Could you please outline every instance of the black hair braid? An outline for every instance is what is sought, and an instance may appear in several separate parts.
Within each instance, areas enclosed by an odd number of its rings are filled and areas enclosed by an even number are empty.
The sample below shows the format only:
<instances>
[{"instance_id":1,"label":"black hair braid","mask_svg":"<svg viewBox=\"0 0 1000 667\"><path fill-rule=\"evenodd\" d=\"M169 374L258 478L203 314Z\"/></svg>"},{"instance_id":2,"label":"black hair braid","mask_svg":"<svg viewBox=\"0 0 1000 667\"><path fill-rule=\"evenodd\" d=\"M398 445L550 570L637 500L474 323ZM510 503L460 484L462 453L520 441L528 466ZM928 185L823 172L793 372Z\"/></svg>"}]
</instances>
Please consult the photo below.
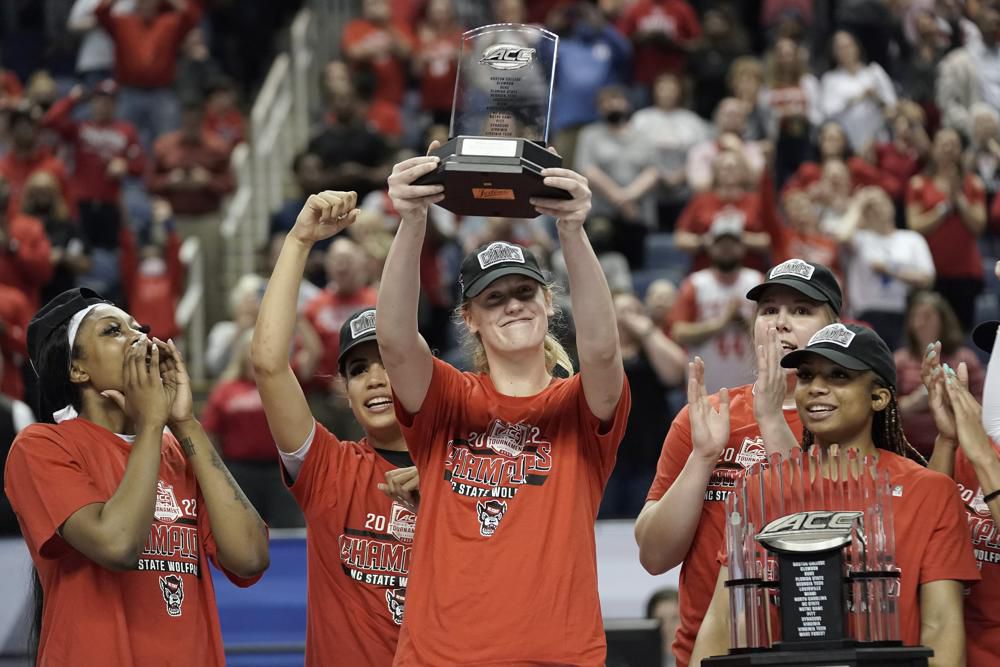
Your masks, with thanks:
<instances>
[{"instance_id":1,"label":"black hair braid","mask_svg":"<svg viewBox=\"0 0 1000 667\"><path fill-rule=\"evenodd\" d=\"M54 329L42 344L34 362L39 384L37 414L42 420L49 423L53 420L52 413L68 405L73 405L78 411L80 408L80 389L70 381L69 372L71 359L80 357L77 350L70 350L68 339L68 322Z\"/></svg>"}]
</instances>

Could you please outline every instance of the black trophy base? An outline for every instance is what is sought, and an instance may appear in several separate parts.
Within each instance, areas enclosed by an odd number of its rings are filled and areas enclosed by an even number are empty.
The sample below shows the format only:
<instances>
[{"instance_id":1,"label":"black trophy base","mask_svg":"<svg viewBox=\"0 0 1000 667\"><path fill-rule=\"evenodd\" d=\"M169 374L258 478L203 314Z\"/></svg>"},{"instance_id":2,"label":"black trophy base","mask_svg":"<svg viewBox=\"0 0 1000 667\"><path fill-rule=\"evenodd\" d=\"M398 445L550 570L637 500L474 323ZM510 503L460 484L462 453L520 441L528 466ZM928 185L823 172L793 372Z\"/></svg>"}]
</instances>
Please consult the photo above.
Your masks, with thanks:
<instances>
[{"instance_id":1,"label":"black trophy base","mask_svg":"<svg viewBox=\"0 0 1000 667\"><path fill-rule=\"evenodd\" d=\"M415 181L417 185L443 184L445 197L438 205L457 214L492 217L533 218L539 215L528 199L534 197L570 199L571 195L566 190L544 186L541 174L542 169L562 166L562 159L535 142L519 138L458 136L431 152L442 160L435 171Z\"/></svg>"},{"instance_id":2,"label":"black trophy base","mask_svg":"<svg viewBox=\"0 0 1000 667\"><path fill-rule=\"evenodd\" d=\"M928 658L933 655L933 650L920 646L884 646L857 644L857 645L826 649L816 648L804 649L796 647L792 650L779 646L774 649L732 654L704 659L701 663L704 667L880 667L928 667Z\"/></svg>"}]
</instances>

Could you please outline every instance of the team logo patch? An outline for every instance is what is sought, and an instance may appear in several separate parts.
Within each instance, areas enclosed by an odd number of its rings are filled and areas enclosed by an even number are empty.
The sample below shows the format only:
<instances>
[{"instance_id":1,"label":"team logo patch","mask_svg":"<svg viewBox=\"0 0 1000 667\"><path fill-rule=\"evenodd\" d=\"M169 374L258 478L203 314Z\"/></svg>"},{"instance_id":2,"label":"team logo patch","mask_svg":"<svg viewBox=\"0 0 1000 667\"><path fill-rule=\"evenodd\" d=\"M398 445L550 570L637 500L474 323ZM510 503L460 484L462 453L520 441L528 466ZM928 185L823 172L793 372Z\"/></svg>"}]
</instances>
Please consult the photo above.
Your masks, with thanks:
<instances>
[{"instance_id":1,"label":"team logo patch","mask_svg":"<svg viewBox=\"0 0 1000 667\"><path fill-rule=\"evenodd\" d=\"M480 525L480 534L484 537L490 537L494 535L499 526L500 522L507 510L507 502L491 499L484 502L476 502L477 517Z\"/></svg>"},{"instance_id":2,"label":"team logo patch","mask_svg":"<svg viewBox=\"0 0 1000 667\"><path fill-rule=\"evenodd\" d=\"M518 246L503 242L496 242L491 244L477 255L477 257L480 267L484 270L498 263L513 262L522 264L526 264L522 248Z\"/></svg>"},{"instance_id":3,"label":"team logo patch","mask_svg":"<svg viewBox=\"0 0 1000 667\"><path fill-rule=\"evenodd\" d=\"M350 321L350 326L352 339L356 339L364 335L375 331L375 310L366 310Z\"/></svg>"},{"instance_id":4,"label":"team logo patch","mask_svg":"<svg viewBox=\"0 0 1000 667\"><path fill-rule=\"evenodd\" d=\"M175 495L172 485L164 484L163 480L159 480L157 484L157 488L154 512L154 518L159 521L166 523L173 523L182 516L182 512Z\"/></svg>"},{"instance_id":5,"label":"team logo patch","mask_svg":"<svg viewBox=\"0 0 1000 667\"><path fill-rule=\"evenodd\" d=\"M536 50L516 44L502 43L491 46L485 50L479 62L495 69L504 70L520 69L528 65L533 61Z\"/></svg>"},{"instance_id":6,"label":"team logo patch","mask_svg":"<svg viewBox=\"0 0 1000 667\"><path fill-rule=\"evenodd\" d=\"M401 542L408 543L412 543L415 531L416 515L413 511L396 502L393 502L390 515L388 530L391 535Z\"/></svg>"},{"instance_id":7,"label":"team logo patch","mask_svg":"<svg viewBox=\"0 0 1000 667\"><path fill-rule=\"evenodd\" d=\"M179 617L183 613L181 608L184 598L184 589L182 577L176 575L159 576L159 582L162 595L165 602L168 615L172 617Z\"/></svg>"},{"instance_id":8,"label":"team logo patch","mask_svg":"<svg viewBox=\"0 0 1000 667\"><path fill-rule=\"evenodd\" d=\"M800 259L790 259L772 268L768 278L772 279L786 275L791 275L810 280L815 270L814 266Z\"/></svg>"},{"instance_id":9,"label":"team logo patch","mask_svg":"<svg viewBox=\"0 0 1000 667\"><path fill-rule=\"evenodd\" d=\"M856 334L840 323L835 323L826 326L814 334L808 342L808 346L820 343L832 343L848 349Z\"/></svg>"},{"instance_id":10,"label":"team logo patch","mask_svg":"<svg viewBox=\"0 0 1000 667\"><path fill-rule=\"evenodd\" d=\"M396 625L402 625L405 606L405 602L406 588L396 588L394 589L386 589L385 593L388 609L392 617L393 621Z\"/></svg>"},{"instance_id":11,"label":"team logo patch","mask_svg":"<svg viewBox=\"0 0 1000 667\"><path fill-rule=\"evenodd\" d=\"M895 485L892 490L892 497L903 497L903 485Z\"/></svg>"},{"instance_id":12,"label":"team logo patch","mask_svg":"<svg viewBox=\"0 0 1000 667\"><path fill-rule=\"evenodd\" d=\"M735 457L736 462L746 469L750 469L755 465L765 461L767 457L767 453L762 438L758 436L754 438L745 437L741 445L739 453Z\"/></svg>"},{"instance_id":13,"label":"team logo patch","mask_svg":"<svg viewBox=\"0 0 1000 667\"><path fill-rule=\"evenodd\" d=\"M513 458L517 457L523 452L528 432L528 425L522 423L512 424L496 418L493 423L486 441L487 447L500 454Z\"/></svg>"}]
</instances>

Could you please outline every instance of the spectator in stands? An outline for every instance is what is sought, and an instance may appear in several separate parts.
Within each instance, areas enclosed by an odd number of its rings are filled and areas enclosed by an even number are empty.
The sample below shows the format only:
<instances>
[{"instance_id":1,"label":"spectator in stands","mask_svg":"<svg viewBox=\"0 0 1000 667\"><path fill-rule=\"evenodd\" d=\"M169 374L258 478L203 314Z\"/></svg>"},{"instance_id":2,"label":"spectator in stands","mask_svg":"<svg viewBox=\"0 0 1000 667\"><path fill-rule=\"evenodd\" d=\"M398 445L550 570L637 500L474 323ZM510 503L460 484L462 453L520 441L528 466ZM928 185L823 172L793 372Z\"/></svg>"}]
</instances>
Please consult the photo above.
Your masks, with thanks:
<instances>
[{"instance_id":1,"label":"spectator in stands","mask_svg":"<svg viewBox=\"0 0 1000 667\"><path fill-rule=\"evenodd\" d=\"M9 106L17 102L21 98L23 91L21 83L16 73L10 70L5 68L0 63L0 107Z\"/></svg>"},{"instance_id":2,"label":"spectator in stands","mask_svg":"<svg viewBox=\"0 0 1000 667\"><path fill-rule=\"evenodd\" d=\"M23 399L25 391L23 374L25 361L27 360L27 346L26 335L28 323L33 313L27 297L17 288L0 283L0 394L15 399Z\"/></svg>"},{"instance_id":3,"label":"spectator in stands","mask_svg":"<svg viewBox=\"0 0 1000 667\"><path fill-rule=\"evenodd\" d=\"M677 222L674 238L676 247L693 255L693 271L707 267L710 263L706 249L712 242L707 233L719 219L731 219L740 221L745 246L751 254L748 259L748 266L762 267L766 265L765 255L770 245L769 235L764 231L759 209L760 203L758 194L751 191L752 179L742 154L733 150L724 150L715 157L713 166L714 174L711 189L696 194L682 212Z\"/></svg>"},{"instance_id":4,"label":"spectator in stands","mask_svg":"<svg viewBox=\"0 0 1000 667\"><path fill-rule=\"evenodd\" d=\"M669 333L669 314L672 309L677 297L677 288L669 279L659 278L650 283L646 290L644 304L648 315L665 333Z\"/></svg>"},{"instance_id":5,"label":"spectator in stands","mask_svg":"<svg viewBox=\"0 0 1000 667\"><path fill-rule=\"evenodd\" d=\"M386 139L366 124L364 107L353 88L343 88L330 100L331 122L322 132L311 139L308 145L308 151L319 155L327 169L327 185L331 188L344 191L355 190L360 199L373 190L384 188L386 179L391 168L392 151Z\"/></svg>"},{"instance_id":6,"label":"spectator in stands","mask_svg":"<svg viewBox=\"0 0 1000 667\"><path fill-rule=\"evenodd\" d=\"M754 381L753 369L755 358L749 327L754 311L753 303L746 298L747 291L764 280L761 272L745 267L744 221L734 216L718 217L711 225L706 236L706 250L710 263L709 267L693 272L681 285L677 300L671 313L671 337L687 349L689 357L700 357L705 363L705 390L713 393L724 387L736 386Z\"/></svg>"},{"instance_id":7,"label":"spectator in stands","mask_svg":"<svg viewBox=\"0 0 1000 667\"><path fill-rule=\"evenodd\" d=\"M926 239L915 231L896 228L894 206L888 195L880 188L870 186L859 190L853 199L838 236L846 252L847 302L855 319L865 322L894 350L901 342L905 321L908 295L912 289L928 289L933 283L935 275L934 263Z\"/></svg>"},{"instance_id":8,"label":"spectator in stands","mask_svg":"<svg viewBox=\"0 0 1000 667\"><path fill-rule=\"evenodd\" d=\"M0 470L6 465L7 457L14 439L20 431L35 421L34 415L30 407L25 403L0 392ZM19 537L21 533L17 518L4 490L0 488L0 537ZM4 344L0 341L0 388L3 387L5 375L5 361L6 357ZM0 295L0 304L4 297ZM0 330L0 338L4 334ZM6 288L0 287L0 291Z\"/></svg>"},{"instance_id":9,"label":"spectator in stands","mask_svg":"<svg viewBox=\"0 0 1000 667\"><path fill-rule=\"evenodd\" d=\"M876 62L866 63L859 43L852 34L843 29L834 34L832 42L833 55L836 67L825 73L820 82L820 101L822 110L826 119L838 122L844 130L852 150L859 151L871 141L884 138L886 130L886 118L893 115L897 99L894 87L884 69Z\"/></svg>"},{"instance_id":10,"label":"spectator in stands","mask_svg":"<svg viewBox=\"0 0 1000 667\"><path fill-rule=\"evenodd\" d=\"M218 377L230 363L235 345L244 332L251 331L255 325L262 296L267 283L266 279L256 274L245 274L239 278L229 294L228 306L231 320L219 321L213 325L208 335L205 357L206 370L211 377Z\"/></svg>"},{"instance_id":11,"label":"spectator in stands","mask_svg":"<svg viewBox=\"0 0 1000 667\"><path fill-rule=\"evenodd\" d=\"M90 119L79 122L73 116L74 109L84 97L83 87L75 86L67 96L55 104L42 119L43 126L53 128L73 147L74 165L72 184L78 198L79 222L85 236L93 246L112 249L117 247L122 215L121 202L122 181L126 176L141 177L145 172L145 159L136 130L130 123L115 118L117 85L113 80L107 79L94 86L90 102Z\"/></svg>"},{"instance_id":12,"label":"spectator in stands","mask_svg":"<svg viewBox=\"0 0 1000 667\"><path fill-rule=\"evenodd\" d=\"M372 131L382 136L385 141L392 143L397 142L402 136L404 132L401 110L399 106L375 96L377 82L375 73L371 65L356 65L352 67L342 60L331 60L324 68L323 88L324 98L328 107L323 118L323 127L338 125L337 99L343 95L348 95L365 108L360 115ZM448 94L450 100L453 92Z\"/></svg>"},{"instance_id":13,"label":"spectator in stands","mask_svg":"<svg viewBox=\"0 0 1000 667\"><path fill-rule=\"evenodd\" d=\"M687 355L684 349L670 339L648 315L642 302L630 291L617 294L614 299L620 345L625 372L630 386L636 389L622 442L625 448L620 450L617 461L606 486L598 517L612 519L635 518L643 506L646 492L651 484L662 444L673 416L680 406L670 404L667 391L683 384L687 365Z\"/></svg>"},{"instance_id":14,"label":"spectator in stands","mask_svg":"<svg viewBox=\"0 0 1000 667\"><path fill-rule=\"evenodd\" d=\"M371 286L374 278L367 273L368 260L360 246L348 237L339 237L328 248L326 258L328 285L306 305L304 315L322 341L322 354L314 375L304 386L315 418L339 437L352 438L358 428L342 396L330 396L338 371L339 339L340 328L348 316L364 306L375 306L377 291Z\"/></svg>"},{"instance_id":15,"label":"spectator in stands","mask_svg":"<svg viewBox=\"0 0 1000 667\"><path fill-rule=\"evenodd\" d=\"M598 99L598 107L602 120L585 127L581 132L577 146L574 169L589 179L593 194L592 218L605 218L611 222L614 248L626 256L632 268L641 268L644 261L644 242L648 228L656 228L656 205L654 189L660 179L659 169L654 164L654 157L646 137L638 133L628 123L631 107L624 89L620 87L609 87L601 90Z\"/></svg>"},{"instance_id":16,"label":"spectator in stands","mask_svg":"<svg viewBox=\"0 0 1000 667\"><path fill-rule=\"evenodd\" d=\"M555 145L564 159L564 164L573 164L577 139L581 127L599 119L597 104L599 90L608 86L626 84L630 68L632 48L628 40L601 13L592 3L575 0L554 8L548 28L560 34L559 53L556 64L552 114L550 122L550 136L555 136Z\"/></svg>"},{"instance_id":17,"label":"spectator in stands","mask_svg":"<svg viewBox=\"0 0 1000 667\"><path fill-rule=\"evenodd\" d=\"M922 108L911 100L901 100L897 107L897 112L891 123L891 141L870 144L864 156L868 163L877 167L882 173L882 187L895 202L901 203L905 192L905 187L909 180L920 171L930 151L930 140L925 130L925 116ZM886 189L886 184L892 188Z\"/></svg>"},{"instance_id":18,"label":"spectator in stands","mask_svg":"<svg viewBox=\"0 0 1000 667\"><path fill-rule=\"evenodd\" d=\"M710 118L726 95L726 80L732 63L737 57L750 53L749 38L733 15L732 5L720 4L705 11L703 19L704 34L695 47L691 57L686 64L686 72L694 82L694 110L703 117Z\"/></svg>"},{"instance_id":19,"label":"spectator in stands","mask_svg":"<svg viewBox=\"0 0 1000 667\"><path fill-rule=\"evenodd\" d=\"M305 150L293 157L292 169L296 184L296 194L284 201L279 209L270 216L269 237L286 233L293 227L298 214L310 194L322 191L327 179L322 159L316 154ZM316 243L305 271L306 275L311 278L322 272L322 264L320 260L333 239L331 238ZM321 280L319 284L324 284L326 280Z\"/></svg>"},{"instance_id":20,"label":"spectator in stands","mask_svg":"<svg viewBox=\"0 0 1000 667\"><path fill-rule=\"evenodd\" d=\"M638 100L644 107L649 97L649 90L658 75L665 71L680 74L684 72L688 54L697 44L702 32L697 14L686 0L638 0L626 9L619 25L621 32L633 42L635 55L632 72L634 82L641 87L644 99Z\"/></svg>"},{"instance_id":21,"label":"spectator in stands","mask_svg":"<svg viewBox=\"0 0 1000 667\"><path fill-rule=\"evenodd\" d=\"M89 87L111 77L115 59L114 44L108 34L98 23L95 11L101 0L74 0L67 21L67 29L80 40L76 63L76 74L85 86ZM112 9L113 13L131 13L135 7L133 2L119 2Z\"/></svg>"},{"instance_id":22,"label":"spectator in stands","mask_svg":"<svg viewBox=\"0 0 1000 667\"><path fill-rule=\"evenodd\" d=\"M421 17L416 27L416 44L412 61L413 73L420 82L421 108L431 115L433 124L449 124L463 30L455 15L453 0L428 0L424 6Z\"/></svg>"},{"instance_id":23,"label":"spectator in stands","mask_svg":"<svg viewBox=\"0 0 1000 667\"><path fill-rule=\"evenodd\" d=\"M747 125L743 138L754 141L768 138L768 131L770 122L768 109L763 103L762 94L764 83L764 68L760 60L752 56L740 56L734 60L730 66L727 76L727 84L729 92L733 97L742 101L748 110Z\"/></svg>"},{"instance_id":24,"label":"spectator in stands","mask_svg":"<svg viewBox=\"0 0 1000 667\"><path fill-rule=\"evenodd\" d=\"M656 192L658 200L657 218L660 228L672 231L676 220L691 194L687 184L686 162L688 151L694 146L712 138L712 126L692 111L681 106L683 91L681 79L676 74L665 73L656 78L653 88L653 106L638 110L631 119L632 129L648 143L655 152L655 164L660 171L661 185Z\"/></svg>"},{"instance_id":25,"label":"spectator in stands","mask_svg":"<svg viewBox=\"0 0 1000 667\"><path fill-rule=\"evenodd\" d=\"M21 210L21 198L23 189L32 173L42 170L49 172L58 180L62 194L73 214L77 211L72 196L66 167L61 160L52 155L50 151L39 143L39 121L41 117L40 110L23 102L13 109L8 116L10 129L12 150L0 159L0 174L9 186L7 210L9 214L15 214Z\"/></svg>"},{"instance_id":26,"label":"spectator in stands","mask_svg":"<svg viewBox=\"0 0 1000 667\"><path fill-rule=\"evenodd\" d=\"M912 15L912 25L914 29L907 39L900 42L900 51L897 65L894 69L895 78L898 83L901 95L920 105L926 115L935 121L935 127L938 119L938 111L935 102L935 90L939 64L949 48L947 36L942 32L935 14L935 7L931 5L916 9Z\"/></svg>"},{"instance_id":27,"label":"spectator in stands","mask_svg":"<svg viewBox=\"0 0 1000 667\"><path fill-rule=\"evenodd\" d=\"M157 137L173 130L178 126L178 103L174 88L177 62L184 36L197 24L201 14L200 4L192 0L167 0L168 11L161 11L161 0L135 0L135 13L117 14L111 11L117 0L103 0L94 12L99 24L108 32L115 46L114 78L122 88L120 102L121 116L137 128L143 147L148 151Z\"/></svg>"},{"instance_id":28,"label":"spectator in stands","mask_svg":"<svg viewBox=\"0 0 1000 667\"><path fill-rule=\"evenodd\" d=\"M231 360L210 393L201 417L202 424L226 462L227 466L251 503L271 528L292 528L305 526L302 514L281 478L275 471L278 455L265 413L263 403L256 384L250 352L253 332L246 329L234 343Z\"/></svg>"},{"instance_id":29,"label":"spectator in stands","mask_svg":"<svg viewBox=\"0 0 1000 667\"><path fill-rule=\"evenodd\" d=\"M138 234L126 226L121 230L120 273L124 292L130 312L137 321L150 328L150 334L162 340L168 340L178 336L182 333L175 319L175 314L184 288L184 269L180 259L181 238L177 233L170 206L165 200L157 199L152 203L152 219L149 225Z\"/></svg>"},{"instance_id":30,"label":"spectator in stands","mask_svg":"<svg viewBox=\"0 0 1000 667\"><path fill-rule=\"evenodd\" d=\"M971 135L972 125L970 110L976 102L985 102L995 109L1000 109L1000 0L985 0L976 4L979 11L973 16L981 38L967 40L966 45L949 53L940 64L937 81L936 100L941 113L942 125L956 129L967 137Z\"/></svg>"},{"instance_id":31,"label":"spectator in stands","mask_svg":"<svg viewBox=\"0 0 1000 667\"><path fill-rule=\"evenodd\" d=\"M203 127L207 132L216 136L222 140L230 151L246 139L246 121L237 104L237 96L236 87L233 81L227 77L223 76L211 81L207 87L207 94L203 120Z\"/></svg>"},{"instance_id":32,"label":"spectator in stands","mask_svg":"<svg viewBox=\"0 0 1000 667\"><path fill-rule=\"evenodd\" d=\"M42 286L48 282L52 275L51 246L42 223L37 219L18 212L12 213L9 205L10 189L5 177L0 172L0 283L10 286L18 290L27 297L31 312L37 310L40 304L40 294Z\"/></svg>"},{"instance_id":33,"label":"spectator in stands","mask_svg":"<svg viewBox=\"0 0 1000 667\"><path fill-rule=\"evenodd\" d=\"M935 438L938 434L929 404L928 393L921 376L921 362L933 343L941 341L941 362L956 370L963 361L969 372L969 389L978 400L982 399L984 383L984 369L975 352L965 345L965 336L952 308L939 294L929 291L917 291L911 297L906 316L905 336L900 347L894 352L898 381L898 400L904 431L910 444L929 459L933 453Z\"/></svg>"},{"instance_id":34,"label":"spectator in stands","mask_svg":"<svg viewBox=\"0 0 1000 667\"><path fill-rule=\"evenodd\" d=\"M986 225L985 191L979 178L963 168L961 157L961 140L957 131L944 127L935 135L929 163L923 173L911 179L906 197L906 218L908 227L926 236L932 253L937 274L934 289L952 305L964 330L968 333L974 323L975 300L982 288L982 265L977 241Z\"/></svg>"},{"instance_id":35,"label":"spectator in stands","mask_svg":"<svg viewBox=\"0 0 1000 667\"><path fill-rule=\"evenodd\" d=\"M713 164L718 154L724 150L732 150L741 153L752 173L750 178L756 178L764 165L764 151L761 142L743 141L747 131L748 106L743 101L730 97L722 100L716 109L713 117L717 138L707 139L696 145L688 152L686 166L688 187L696 191L704 190L712 186Z\"/></svg>"},{"instance_id":36,"label":"spectator in stands","mask_svg":"<svg viewBox=\"0 0 1000 667\"><path fill-rule=\"evenodd\" d=\"M661 667L675 667L676 662L671 647L673 640L680 625L679 594L677 590L672 588L665 588L654 592L647 603L646 612L646 618L660 620L660 632L662 640L662 653L663 657Z\"/></svg>"},{"instance_id":37,"label":"spectator in stands","mask_svg":"<svg viewBox=\"0 0 1000 667\"><path fill-rule=\"evenodd\" d=\"M765 58L766 66L765 87L762 93L762 103L768 109L771 125L767 135L775 141L776 181L779 188L807 157L811 146L812 128L819 126L822 121L822 113L819 107L819 81L808 71L808 51L787 36L778 39Z\"/></svg>"},{"instance_id":38,"label":"spectator in stands","mask_svg":"<svg viewBox=\"0 0 1000 667\"><path fill-rule=\"evenodd\" d=\"M25 187L22 199L22 212L41 221L51 246L52 275L41 291L41 303L47 303L53 296L78 285L79 277L87 272L91 267L90 244L75 221L70 217L68 209L54 177L45 170L33 173Z\"/></svg>"},{"instance_id":39,"label":"spectator in stands","mask_svg":"<svg viewBox=\"0 0 1000 667\"><path fill-rule=\"evenodd\" d=\"M820 229L825 233L833 237L837 237L847 214L851 200L852 188L851 176L847 165L841 160L833 159L825 162L820 173L820 179L811 185L808 192L810 199L817 208L820 219Z\"/></svg>"},{"instance_id":40,"label":"spectator in stands","mask_svg":"<svg viewBox=\"0 0 1000 667\"><path fill-rule=\"evenodd\" d=\"M993 198L1000 189L1000 111L980 101L969 110L972 120L972 138L964 157L966 170L977 175L982 180L988 201L993 203ZM1000 225L1000 218L992 216L991 226Z\"/></svg>"},{"instance_id":41,"label":"spectator in stands","mask_svg":"<svg viewBox=\"0 0 1000 667\"><path fill-rule=\"evenodd\" d=\"M408 26L399 24L392 19L388 0L363 0L361 16L346 23L341 36L341 47L350 65L367 64L373 68L376 78L375 96L398 106L402 104L406 84L407 64L414 47L413 37Z\"/></svg>"},{"instance_id":42,"label":"spectator in stands","mask_svg":"<svg viewBox=\"0 0 1000 667\"><path fill-rule=\"evenodd\" d=\"M204 29L196 25L184 37L181 47L180 55L176 68L175 88L178 100L206 98L211 87L214 83L226 76L219 62L214 58L209 50Z\"/></svg>"}]
</instances>

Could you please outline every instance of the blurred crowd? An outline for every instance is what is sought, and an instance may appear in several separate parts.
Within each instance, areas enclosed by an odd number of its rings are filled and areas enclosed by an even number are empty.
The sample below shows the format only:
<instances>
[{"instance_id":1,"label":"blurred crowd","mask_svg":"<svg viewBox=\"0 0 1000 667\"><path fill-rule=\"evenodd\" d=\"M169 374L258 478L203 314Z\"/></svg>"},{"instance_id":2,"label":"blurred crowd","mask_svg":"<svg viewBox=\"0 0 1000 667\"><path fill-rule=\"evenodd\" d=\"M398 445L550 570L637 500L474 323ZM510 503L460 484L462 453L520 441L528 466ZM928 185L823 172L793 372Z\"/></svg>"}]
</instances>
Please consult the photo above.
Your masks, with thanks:
<instances>
[{"instance_id":1,"label":"blurred crowd","mask_svg":"<svg viewBox=\"0 0 1000 667\"><path fill-rule=\"evenodd\" d=\"M226 302L212 309L206 357L211 380L202 416L243 487L272 526L302 524L282 485L248 356L249 336L272 262L307 195L323 189L357 190L363 212L354 226L315 249L299 293L300 320L291 359L317 418L343 439L358 436L337 372L338 332L348 314L375 302L381 268L399 220L385 191L391 165L447 137L463 30L491 23L530 23L560 35L549 137L567 164L587 177L595 198L587 229L612 287L633 403L628 429L600 512L603 518L634 517L643 504L669 424L684 400L688 359L704 358L708 392L753 381L754 356L746 323L753 311L744 294L767 267L795 257L828 265L843 283L848 319L869 324L896 350L904 424L910 443L929 456L935 433L918 369L927 343L941 339L945 363L968 362L974 391L980 397L984 369L965 341L974 322L1000 316L993 265L1000 249L1000 0L364 0L342 28L339 56L322 67L323 108L314 110L312 138L290 165L287 202L271 215L270 241L261 253L258 272L239 279ZM0 329L5 395L30 403L32 373L25 362L24 325L41 302L78 283L112 295L163 339L180 333L172 315L185 283L177 251L187 235L200 238L210 269L219 255L218 210L234 184L228 155L246 137L245 109L261 74L262 18L239 17L246 4L222 0L80 0L40 3L54 12L37 29L73 35L77 57L67 74L44 59L14 67L4 47L0 84ZM574 328L553 221L467 217L434 208L421 263L421 332L438 354L460 367L469 366L452 324L461 256L486 241L504 240L530 246L563 290L559 317L567 335ZM250 2L269 17L272 32L295 8Z\"/></svg>"}]
</instances>

